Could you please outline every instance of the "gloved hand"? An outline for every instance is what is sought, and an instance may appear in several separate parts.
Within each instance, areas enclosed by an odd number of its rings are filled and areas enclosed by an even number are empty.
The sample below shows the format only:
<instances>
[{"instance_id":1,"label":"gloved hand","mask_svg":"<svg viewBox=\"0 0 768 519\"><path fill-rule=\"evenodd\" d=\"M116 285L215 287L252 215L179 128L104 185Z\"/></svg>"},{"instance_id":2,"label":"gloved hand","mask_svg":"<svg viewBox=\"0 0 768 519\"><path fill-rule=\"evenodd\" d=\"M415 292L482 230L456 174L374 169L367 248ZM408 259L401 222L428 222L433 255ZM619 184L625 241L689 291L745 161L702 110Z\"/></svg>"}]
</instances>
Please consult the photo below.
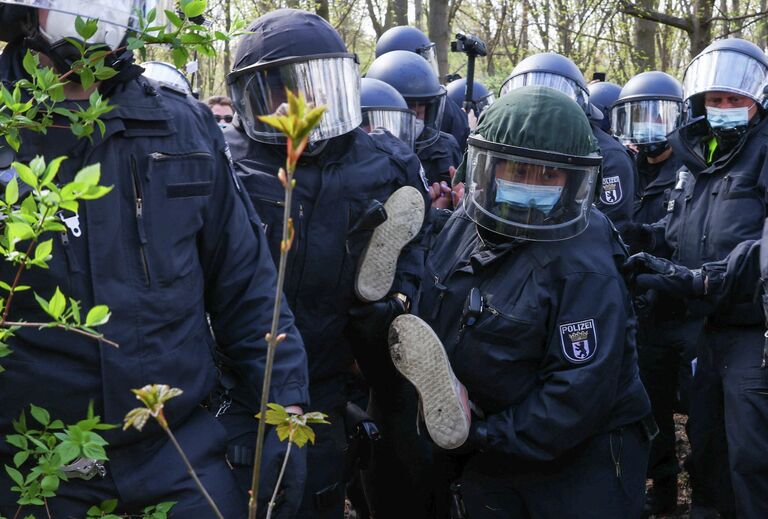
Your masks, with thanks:
<instances>
[{"instance_id":1,"label":"gloved hand","mask_svg":"<svg viewBox=\"0 0 768 519\"><path fill-rule=\"evenodd\" d=\"M298 510L302 501L307 473L307 445L302 448L292 445L285 472L276 500L276 505L271 516L276 519L292 519L297 517ZM264 445L261 472L261 481L259 490L258 503L259 516L264 518L285 456L288 443L280 441L274 429L270 427L267 431Z\"/></svg>"},{"instance_id":2,"label":"gloved hand","mask_svg":"<svg viewBox=\"0 0 768 519\"><path fill-rule=\"evenodd\" d=\"M405 303L396 297L391 296L372 303L359 304L351 307L349 311L350 321L350 327L357 332L363 337L367 336L374 340L380 338L386 341L390 324L399 315L406 313Z\"/></svg>"},{"instance_id":3,"label":"gloved hand","mask_svg":"<svg viewBox=\"0 0 768 519\"><path fill-rule=\"evenodd\" d=\"M630 282L643 289L652 290L685 297L697 297L705 294L704 280L699 270L691 270L665 259L659 258L646 253L639 253L628 258L623 267L624 272L630 276Z\"/></svg>"},{"instance_id":4,"label":"gloved hand","mask_svg":"<svg viewBox=\"0 0 768 519\"><path fill-rule=\"evenodd\" d=\"M632 254L652 249L655 244L652 228L650 225L633 222L631 222L622 226L620 230L620 234L625 243L628 245Z\"/></svg>"}]
</instances>

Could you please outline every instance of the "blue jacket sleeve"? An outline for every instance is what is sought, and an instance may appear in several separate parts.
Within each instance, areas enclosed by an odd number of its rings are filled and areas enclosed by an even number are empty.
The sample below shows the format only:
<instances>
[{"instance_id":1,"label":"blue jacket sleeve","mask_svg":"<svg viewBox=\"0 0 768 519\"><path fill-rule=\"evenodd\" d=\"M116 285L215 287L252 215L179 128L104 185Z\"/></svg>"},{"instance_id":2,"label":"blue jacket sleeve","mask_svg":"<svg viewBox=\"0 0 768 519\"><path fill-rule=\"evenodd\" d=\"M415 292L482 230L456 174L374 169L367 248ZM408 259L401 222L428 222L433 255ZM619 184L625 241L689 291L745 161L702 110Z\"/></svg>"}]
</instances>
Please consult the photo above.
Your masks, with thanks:
<instances>
[{"instance_id":1,"label":"blue jacket sleeve","mask_svg":"<svg viewBox=\"0 0 768 519\"><path fill-rule=\"evenodd\" d=\"M198 240L206 278L206 305L219 349L239 378L249 404L256 409L260 400L266 361L267 347L265 336L270 330L276 291L276 272L261 224L257 216L232 170L229 155L219 130L215 127L210 131L217 136L216 176L206 223ZM283 299L280 312L279 333L286 333L286 339L277 346L272 375L269 401L284 405L297 404L305 406L309 403L307 361L305 349L291 312Z\"/></svg>"},{"instance_id":2,"label":"blue jacket sleeve","mask_svg":"<svg viewBox=\"0 0 768 519\"><path fill-rule=\"evenodd\" d=\"M569 274L561 280L562 286L553 297L552 313L546 322L549 332L547 352L540 366L539 384L520 403L501 412L487 417L485 422L473 423L471 440L483 449L500 452L529 460L544 461L555 459L562 453L602 430L616 400L618 380L621 372L627 338L631 331L627 325L630 312L620 280L615 277L593 273ZM575 341L587 341L577 345L581 349L574 351Z\"/></svg>"}]
</instances>

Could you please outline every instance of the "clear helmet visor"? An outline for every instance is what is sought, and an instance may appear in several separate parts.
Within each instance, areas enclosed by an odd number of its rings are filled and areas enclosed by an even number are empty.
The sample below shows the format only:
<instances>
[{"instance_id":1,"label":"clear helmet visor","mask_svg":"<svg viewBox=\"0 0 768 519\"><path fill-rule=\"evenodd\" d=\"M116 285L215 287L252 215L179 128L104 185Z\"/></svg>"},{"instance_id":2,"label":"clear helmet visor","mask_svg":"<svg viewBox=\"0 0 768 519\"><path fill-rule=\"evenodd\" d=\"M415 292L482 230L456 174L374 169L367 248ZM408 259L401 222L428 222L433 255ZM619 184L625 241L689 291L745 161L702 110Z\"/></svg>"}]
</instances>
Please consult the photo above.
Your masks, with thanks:
<instances>
[{"instance_id":1,"label":"clear helmet visor","mask_svg":"<svg viewBox=\"0 0 768 519\"><path fill-rule=\"evenodd\" d=\"M750 56L737 52L724 50L710 52L695 58L685 71L683 82L685 100L695 95L710 91L718 91L729 92L747 96L758 102L762 100L764 96L763 90L768 83L768 71L764 65Z\"/></svg>"},{"instance_id":2,"label":"clear helmet visor","mask_svg":"<svg viewBox=\"0 0 768 519\"><path fill-rule=\"evenodd\" d=\"M587 227L589 211L593 200L600 159L598 155L590 159L591 165L574 165L494 151L469 144L466 168L466 191L462 202L464 210L477 225L506 236L533 241L550 241L566 239L578 235Z\"/></svg>"},{"instance_id":3,"label":"clear helmet visor","mask_svg":"<svg viewBox=\"0 0 768 519\"><path fill-rule=\"evenodd\" d=\"M78 16L86 20L98 19L98 28L94 35L89 38L86 43L94 43L106 44L112 49L118 48L129 31L138 31L141 25L140 20L145 19L151 9L155 9L156 17L150 26L167 26L168 22L165 10L176 11L176 2L171 0L15 0L0 0L1 4L10 4L41 9L39 13L41 34L52 44L68 38L81 39L75 28L75 22Z\"/></svg>"},{"instance_id":4,"label":"clear helmet visor","mask_svg":"<svg viewBox=\"0 0 768 519\"><path fill-rule=\"evenodd\" d=\"M496 99L494 93L489 93L489 94L481 98L475 103L476 109L478 116L486 109L495 102Z\"/></svg>"},{"instance_id":5,"label":"clear helmet visor","mask_svg":"<svg viewBox=\"0 0 768 519\"><path fill-rule=\"evenodd\" d=\"M560 75L547 72L530 72L512 77L503 84L500 90L500 96L524 86L535 85L552 88L561 92L567 95L579 104L586 112L588 107L589 93L578 85L575 81Z\"/></svg>"},{"instance_id":6,"label":"clear helmet visor","mask_svg":"<svg viewBox=\"0 0 768 519\"><path fill-rule=\"evenodd\" d=\"M325 106L326 110L317 126L309 136L309 142L314 143L342 135L351 131L361 124L360 89L360 78L357 60L353 54L340 54L318 57L311 57L283 60L265 64L256 64L230 73L228 79L231 96L240 122L248 136L260 142L273 143L285 143L285 136L276 129L260 121L258 116L269 115L281 111L287 106L286 89L303 96L311 106Z\"/></svg>"},{"instance_id":7,"label":"clear helmet visor","mask_svg":"<svg viewBox=\"0 0 768 519\"><path fill-rule=\"evenodd\" d=\"M183 73L171 65L163 62L149 61L140 64L145 70L143 74L144 76L154 80L161 84L167 85L176 90L191 95L192 91L191 85Z\"/></svg>"},{"instance_id":8,"label":"clear helmet visor","mask_svg":"<svg viewBox=\"0 0 768 519\"><path fill-rule=\"evenodd\" d=\"M438 78L440 77L439 70L438 61L434 43L418 50L417 53L423 57L431 66L435 74Z\"/></svg>"},{"instance_id":9,"label":"clear helmet visor","mask_svg":"<svg viewBox=\"0 0 768 519\"><path fill-rule=\"evenodd\" d=\"M415 112L415 149L421 149L430 146L439 139L440 129L442 125L446 95L445 88L443 92L437 96L426 98L405 98L409 108Z\"/></svg>"},{"instance_id":10,"label":"clear helmet visor","mask_svg":"<svg viewBox=\"0 0 768 519\"><path fill-rule=\"evenodd\" d=\"M638 100L618 104L613 107L611 119L612 133L624 144L647 144L663 142L667 140L667 135L675 129L681 113L682 103L670 100Z\"/></svg>"},{"instance_id":11,"label":"clear helmet visor","mask_svg":"<svg viewBox=\"0 0 768 519\"><path fill-rule=\"evenodd\" d=\"M363 110L361 127L368 133L377 128L382 128L388 131L407 145L412 149L414 148L415 134L415 113L410 110L400 110L392 108L380 107L382 108L367 108Z\"/></svg>"}]
</instances>

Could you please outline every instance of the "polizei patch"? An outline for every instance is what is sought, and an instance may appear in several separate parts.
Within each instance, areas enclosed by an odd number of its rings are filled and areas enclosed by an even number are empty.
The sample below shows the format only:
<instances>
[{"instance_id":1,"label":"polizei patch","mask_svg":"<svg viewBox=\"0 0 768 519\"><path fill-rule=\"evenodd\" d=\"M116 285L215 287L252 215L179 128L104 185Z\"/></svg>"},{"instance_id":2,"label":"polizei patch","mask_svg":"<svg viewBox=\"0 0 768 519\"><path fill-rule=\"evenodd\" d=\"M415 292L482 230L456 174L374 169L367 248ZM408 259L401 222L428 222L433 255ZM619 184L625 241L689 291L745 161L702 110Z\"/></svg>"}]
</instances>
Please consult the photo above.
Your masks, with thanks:
<instances>
[{"instance_id":1,"label":"polizei patch","mask_svg":"<svg viewBox=\"0 0 768 519\"><path fill-rule=\"evenodd\" d=\"M577 363L583 363L589 361L595 354L597 346L597 340L595 324L593 319L586 320L564 324L560 325L561 342L564 355L570 362Z\"/></svg>"},{"instance_id":2,"label":"polizei patch","mask_svg":"<svg viewBox=\"0 0 768 519\"><path fill-rule=\"evenodd\" d=\"M602 193L600 198L603 203L607 205L614 205L620 202L622 198L622 190L621 181L619 176L612 176L610 177L603 177L602 182Z\"/></svg>"}]
</instances>

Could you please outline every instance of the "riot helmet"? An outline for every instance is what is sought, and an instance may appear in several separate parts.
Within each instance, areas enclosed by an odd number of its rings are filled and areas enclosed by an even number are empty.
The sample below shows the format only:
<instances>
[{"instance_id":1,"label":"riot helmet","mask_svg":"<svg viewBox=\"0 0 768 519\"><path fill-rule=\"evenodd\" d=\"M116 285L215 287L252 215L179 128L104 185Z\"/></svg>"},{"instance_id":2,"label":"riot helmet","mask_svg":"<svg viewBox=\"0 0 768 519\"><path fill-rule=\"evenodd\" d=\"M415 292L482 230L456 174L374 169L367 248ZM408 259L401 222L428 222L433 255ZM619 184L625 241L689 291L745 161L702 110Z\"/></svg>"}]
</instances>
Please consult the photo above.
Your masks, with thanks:
<instances>
[{"instance_id":1,"label":"riot helmet","mask_svg":"<svg viewBox=\"0 0 768 519\"><path fill-rule=\"evenodd\" d=\"M68 40L76 40L90 49L116 51L125 45L129 33L139 31L141 19L145 17L151 9L155 9L156 18L152 26L162 26L167 24L165 10L175 11L175 2L168 0L92 0L85 2L77 0L0 0L0 3L37 9L37 27L33 28L27 38L30 47L48 56L60 73L69 71L73 63L81 58L81 52ZM77 32L75 25L78 16L84 19L98 19L96 32L84 42ZM120 53L105 56L105 63L116 68L122 63L128 61L132 51L126 50Z\"/></svg>"},{"instance_id":2,"label":"riot helmet","mask_svg":"<svg viewBox=\"0 0 768 519\"><path fill-rule=\"evenodd\" d=\"M768 59L761 49L752 43L738 38L729 38L712 43L693 59L686 69L683 80L684 97L690 117L706 116L710 127L719 141L736 142L746 131L752 115L763 111L762 104L765 98L765 89L768 84ZM705 97L713 94L721 94L725 97L729 96L738 100L736 107L705 106Z\"/></svg>"},{"instance_id":3,"label":"riot helmet","mask_svg":"<svg viewBox=\"0 0 768 519\"><path fill-rule=\"evenodd\" d=\"M257 19L247 29L248 33L240 39L236 52L234 67L227 77L227 82L240 125L249 137L257 141L272 144L285 143L285 136L274 128L260 121L257 117L274 113L282 109L287 101L286 89L304 96L310 105L327 107L319 123L310 135L308 141L312 144L348 133L361 124L359 63L356 55L348 52L344 43L335 29L320 16L304 11L292 9L278 9Z\"/></svg>"},{"instance_id":4,"label":"riot helmet","mask_svg":"<svg viewBox=\"0 0 768 519\"><path fill-rule=\"evenodd\" d=\"M422 31L417 28L409 26L397 26L391 28L384 32L377 42L375 49L375 57L377 58L391 51L400 50L413 52L423 57L431 66L436 76L439 76L438 62L434 44Z\"/></svg>"},{"instance_id":5,"label":"riot helmet","mask_svg":"<svg viewBox=\"0 0 768 519\"><path fill-rule=\"evenodd\" d=\"M667 135L673 131L680 122L683 98L683 89L681 83L670 75L660 71L649 71L636 75L625 84L612 110L612 132L623 144L636 146L641 153L651 157L658 156L668 148Z\"/></svg>"},{"instance_id":6,"label":"riot helmet","mask_svg":"<svg viewBox=\"0 0 768 519\"><path fill-rule=\"evenodd\" d=\"M184 93L188 95L192 95L192 88L190 82L183 73L172 65L164 62L156 61L141 62L141 66L144 70L143 75L175 90Z\"/></svg>"},{"instance_id":7,"label":"riot helmet","mask_svg":"<svg viewBox=\"0 0 768 519\"><path fill-rule=\"evenodd\" d=\"M413 150L415 137L414 132L416 115L414 111L409 109L405 100L399 92L392 86L377 79L364 77L361 81L361 99L362 121L361 125L368 133L376 128L383 128L404 142Z\"/></svg>"},{"instance_id":8,"label":"riot helmet","mask_svg":"<svg viewBox=\"0 0 768 519\"><path fill-rule=\"evenodd\" d=\"M411 52L396 50L387 53L375 59L367 72L366 77L380 80L394 87L403 97L411 110L416 111L415 148L421 149L431 145L438 140L443 117L444 105L446 97L446 89L440 84L436 75L427 62Z\"/></svg>"},{"instance_id":9,"label":"riot helmet","mask_svg":"<svg viewBox=\"0 0 768 519\"><path fill-rule=\"evenodd\" d=\"M473 81L473 90L472 94L474 106L473 109L477 117L491 104L495 101L495 95L491 92L481 83L477 81ZM448 99L450 99L461 108L463 108L466 95L466 90L467 80L463 78L450 82L446 87Z\"/></svg>"},{"instance_id":10,"label":"riot helmet","mask_svg":"<svg viewBox=\"0 0 768 519\"><path fill-rule=\"evenodd\" d=\"M556 53L548 52L530 56L521 61L503 83L500 89L500 96L520 87L528 85L537 85L549 87L564 93L576 102L588 114L599 120L602 116L597 109L591 110L589 103L589 93L587 84L581 71L569 58Z\"/></svg>"},{"instance_id":11,"label":"riot helmet","mask_svg":"<svg viewBox=\"0 0 768 519\"><path fill-rule=\"evenodd\" d=\"M611 132L611 108L620 95L621 87L615 83L603 81L598 81L588 84L589 102L602 113L603 118L598 125L606 132Z\"/></svg>"},{"instance_id":12,"label":"riot helmet","mask_svg":"<svg viewBox=\"0 0 768 519\"><path fill-rule=\"evenodd\" d=\"M579 234L586 228L595 190L595 184L602 160L588 120L582 109L568 96L551 88L539 86L523 86L503 96L485 111L475 131L468 139L468 152L461 167L465 169L466 189L462 204L467 214L479 227L507 237L537 241L563 240Z\"/></svg>"}]
</instances>

